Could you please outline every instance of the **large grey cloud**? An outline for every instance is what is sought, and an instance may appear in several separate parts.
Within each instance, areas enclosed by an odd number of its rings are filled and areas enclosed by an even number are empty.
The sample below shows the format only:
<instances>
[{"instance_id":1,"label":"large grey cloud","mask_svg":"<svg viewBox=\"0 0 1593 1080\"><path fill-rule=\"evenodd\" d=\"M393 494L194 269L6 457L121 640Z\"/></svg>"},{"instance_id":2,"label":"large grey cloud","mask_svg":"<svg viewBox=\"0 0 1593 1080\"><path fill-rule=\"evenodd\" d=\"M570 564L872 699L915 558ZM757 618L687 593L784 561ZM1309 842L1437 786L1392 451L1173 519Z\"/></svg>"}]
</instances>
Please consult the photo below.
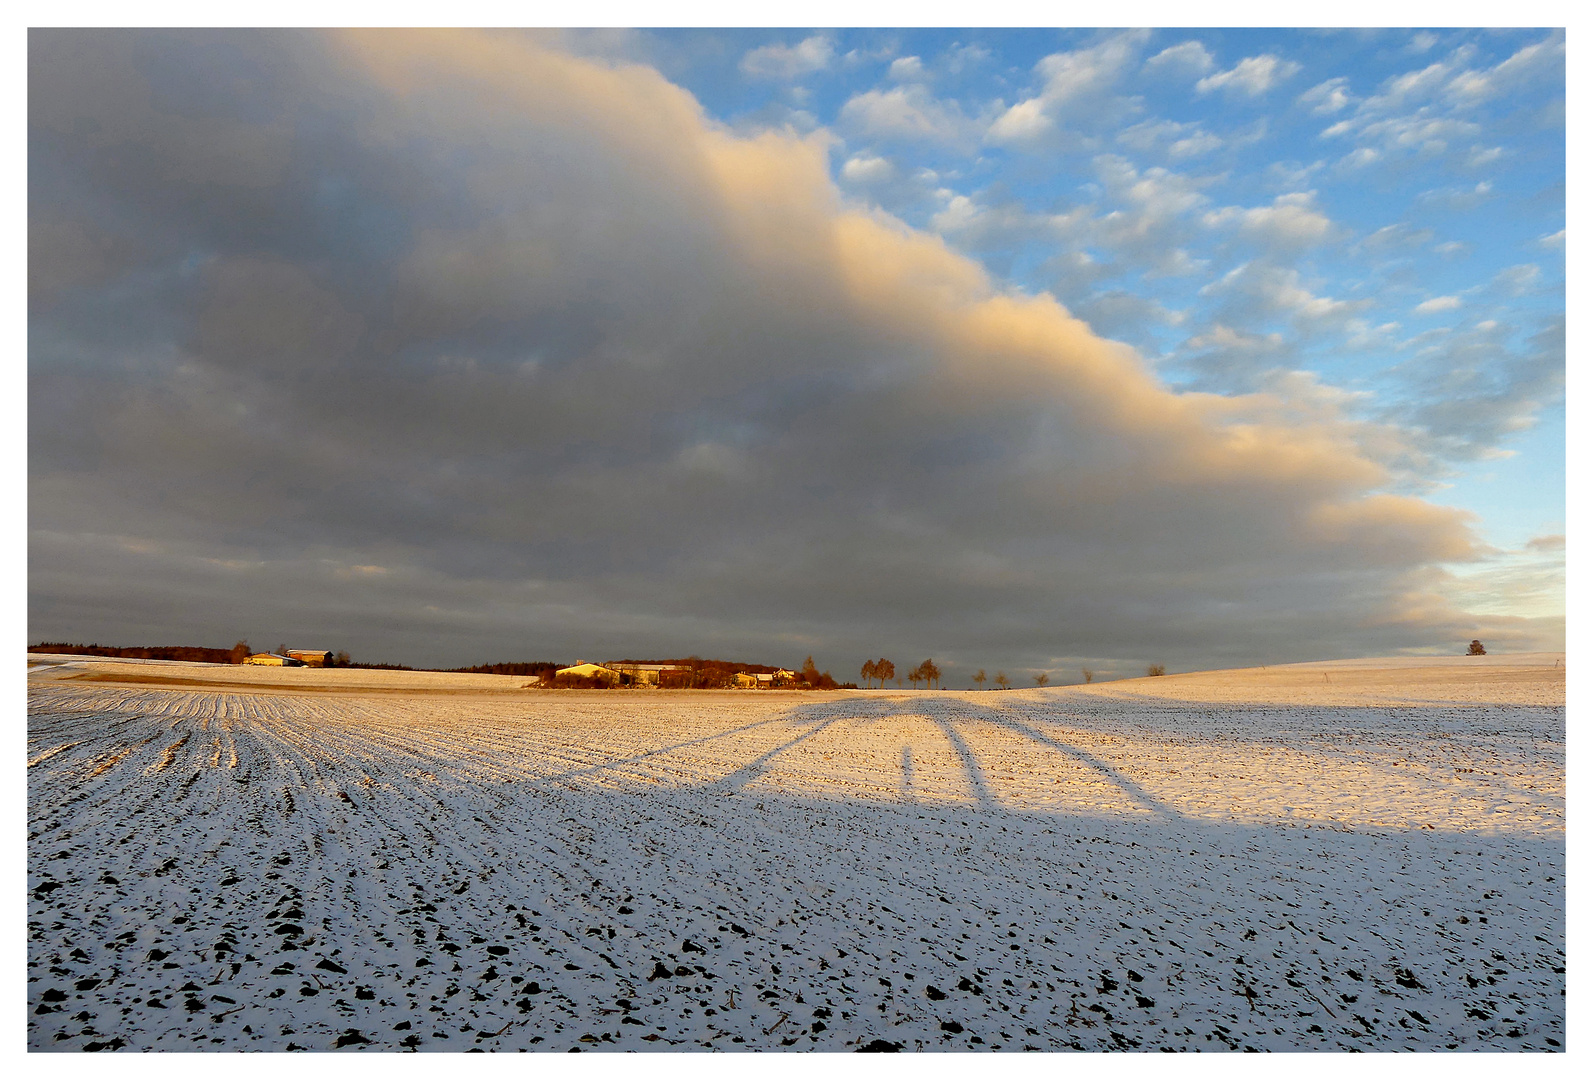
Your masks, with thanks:
<instances>
[{"instance_id":1,"label":"large grey cloud","mask_svg":"<svg viewBox=\"0 0 1593 1080\"><path fill-rule=\"evenodd\" d=\"M69 32L30 35L30 491L30 636L139 641L305 640L414 663L692 651L789 662L810 651L840 674L878 653L1014 671L1166 661L1176 667L1444 646L1486 630L1502 645L1544 642L1544 628L1499 618L1484 624L1439 599L1435 566L1476 554L1463 514L1381 492L1390 477L1343 417L1269 392L1236 397L1169 393L1128 348L1103 341L1049 298L1008 294L938 240L844 204L828 178L825 137L739 136L706 120L694 100L650 69L576 58L521 35Z\"/></svg>"}]
</instances>

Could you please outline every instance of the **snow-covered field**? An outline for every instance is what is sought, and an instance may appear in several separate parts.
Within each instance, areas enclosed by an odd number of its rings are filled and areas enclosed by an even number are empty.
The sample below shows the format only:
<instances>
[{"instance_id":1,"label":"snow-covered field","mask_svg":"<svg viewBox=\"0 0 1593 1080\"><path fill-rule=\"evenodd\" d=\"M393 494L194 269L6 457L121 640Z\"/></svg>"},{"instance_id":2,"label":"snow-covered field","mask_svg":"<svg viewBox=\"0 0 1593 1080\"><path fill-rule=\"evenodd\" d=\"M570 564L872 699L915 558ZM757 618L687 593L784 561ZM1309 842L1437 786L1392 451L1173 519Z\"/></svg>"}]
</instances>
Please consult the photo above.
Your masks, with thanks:
<instances>
[{"instance_id":1,"label":"snow-covered field","mask_svg":"<svg viewBox=\"0 0 1593 1080\"><path fill-rule=\"evenodd\" d=\"M155 1049L960 1049L1561 1049L1564 1035L1564 668L1560 655L1341 662L1013 692L565 692L528 690L512 677L263 669L29 656L29 1047L40 1050Z\"/></svg>"}]
</instances>

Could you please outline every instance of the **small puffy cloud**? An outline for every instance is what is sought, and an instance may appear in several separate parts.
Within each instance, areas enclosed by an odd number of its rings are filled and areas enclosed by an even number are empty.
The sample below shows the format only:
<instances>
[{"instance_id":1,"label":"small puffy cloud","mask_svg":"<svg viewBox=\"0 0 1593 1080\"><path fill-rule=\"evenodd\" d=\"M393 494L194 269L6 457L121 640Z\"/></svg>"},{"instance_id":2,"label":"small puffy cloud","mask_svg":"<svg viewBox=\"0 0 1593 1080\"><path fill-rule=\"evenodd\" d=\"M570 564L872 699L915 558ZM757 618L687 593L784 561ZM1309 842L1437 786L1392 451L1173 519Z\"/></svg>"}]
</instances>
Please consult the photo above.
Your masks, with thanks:
<instances>
[{"instance_id":1,"label":"small puffy cloud","mask_svg":"<svg viewBox=\"0 0 1593 1080\"><path fill-rule=\"evenodd\" d=\"M1041 138L1054 130L1059 117L1065 114L1072 120L1093 120L1101 115L1101 105L1129 71L1148 35L1141 30L1113 35L1091 47L1045 56L1035 66L1035 74L1044 81L1038 94L1014 104L994 119L987 131L988 138L997 143L1026 143ZM1082 117L1079 110L1091 104L1096 106L1095 117Z\"/></svg>"},{"instance_id":2,"label":"small puffy cloud","mask_svg":"<svg viewBox=\"0 0 1593 1080\"><path fill-rule=\"evenodd\" d=\"M1436 116L1423 111L1418 113L1360 124L1357 136L1362 140L1379 143L1385 150L1419 151L1431 154L1446 152L1451 142L1470 139L1481 130L1476 123L1451 117Z\"/></svg>"},{"instance_id":3,"label":"small puffy cloud","mask_svg":"<svg viewBox=\"0 0 1593 1080\"><path fill-rule=\"evenodd\" d=\"M899 57L891 63L888 73L889 77L898 81L919 81L925 76L925 69L919 56Z\"/></svg>"},{"instance_id":4,"label":"small puffy cloud","mask_svg":"<svg viewBox=\"0 0 1593 1080\"><path fill-rule=\"evenodd\" d=\"M868 184L884 182L893 179L897 174L894 166L888 158L864 153L860 153L849 158L842 167L841 174L846 181L857 184Z\"/></svg>"},{"instance_id":5,"label":"small puffy cloud","mask_svg":"<svg viewBox=\"0 0 1593 1080\"><path fill-rule=\"evenodd\" d=\"M828 37L816 35L807 38L793 46L779 43L758 47L745 54L740 63L740 70L751 77L781 80L795 79L827 68L835 56L834 45Z\"/></svg>"},{"instance_id":6,"label":"small puffy cloud","mask_svg":"<svg viewBox=\"0 0 1593 1080\"><path fill-rule=\"evenodd\" d=\"M1444 295L1431 298L1418 304L1412 309L1415 314L1422 315L1429 315L1459 309L1462 305L1462 301L1458 296L1450 295Z\"/></svg>"},{"instance_id":7,"label":"small puffy cloud","mask_svg":"<svg viewBox=\"0 0 1593 1080\"><path fill-rule=\"evenodd\" d=\"M1212 152L1224 146L1224 139L1203 129L1198 122L1183 123L1162 119L1144 121L1123 129L1117 136L1116 142L1144 153L1161 152L1174 159L1193 157Z\"/></svg>"},{"instance_id":8,"label":"small puffy cloud","mask_svg":"<svg viewBox=\"0 0 1593 1080\"><path fill-rule=\"evenodd\" d=\"M1270 53L1242 59L1234 68L1209 75L1199 80L1196 85L1197 92L1204 94L1219 90L1234 94L1252 97L1260 96L1300 71L1301 65L1293 61L1286 61Z\"/></svg>"},{"instance_id":9,"label":"small puffy cloud","mask_svg":"<svg viewBox=\"0 0 1593 1080\"><path fill-rule=\"evenodd\" d=\"M1562 534L1557 534L1534 537L1528 540L1524 546L1529 551L1544 553L1555 552L1563 552L1566 547L1566 537Z\"/></svg>"},{"instance_id":10,"label":"small puffy cloud","mask_svg":"<svg viewBox=\"0 0 1593 1080\"><path fill-rule=\"evenodd\" d=\"M1023 142L1037 138L1053 129L1053 122L1047 113L1045 100L1039 98L1031 98L1011 106L994 121L988 132L989 137L995 142Z\"/></svg>"},{"instance_id":11,"label":"small puffy cloud","mask_svg":"<svg viewBox=\"0 0 1593 1080\"><path fill-rule=\"evenodd\" d=\"M1316 85L1299 96L1296 102L1310 109L1314 115L1329 115L1340 111L1355 101L1345 88L1348 81L1345 77L1336 77Z\"/></svg>"},{"instance_id":12,"label":"small puffy cloud","mask_svg":"<svg viewBox=\"0 0 1593 1080\"><path fill-rule=\"evenodd\" d=\"M1471 461L1500 456L1506 438L1533 427L1544 408L1563 399L1565 378L1565 319L1557 313L1528 335L1513 325L1490 319L1440 335L1418 339L1410 359L1391 371L1405 391L1383 410L1387 418L1420 435L1430 454L1451 460Z\"/></svg>"},{"instance_id":13,"label":"small puffy cloud","mask_svg":"<svg viewBox=\"0 0 1593 1080\"><path fill-rule=\"evenodd\" d=\"M1404 222L1382 227L1363 237L1357 245L1359 249L1376 253L1383 253L1405 248L1421 246L1431 242L1434 235L1431 229L1425 228L1417 229Z\"/></svg>"},{"instance_id":14,"label":"small puffy cloud","mask_svg":"<svg viewBox=\"0 0 1593 1080\"><path fill-rule=\"evenodd\" d=\"M1155 337L1149 332L1152 327L1174 327L1183 324L1187 317L1187 312L1170 309L1155 300L1122 290L1110 290L1091 294L1072 305L1073 312L1088 323L1095 332L1105 337L1124 341L1137 347L1148 348L1153 346Z\"/></svg>"},{"instance_id":15,"label":"small puffy cloud","mask_svg":"<svg viewBox=\"0 0 1593 1080\"><path fill-rule=\"evenodd\" d=\"M1543 40L1524 47L1496 66L1486 69L1468 69L1457 74L1445 87L1446 94L1459 105L1474 105L1509 92L1535 80L1556 77L1563 82L1565 67L1565 36L1563 30L1557 30Z\"/></svg>"},{"instance_id":16,"label":"small puffy cloud","mask_svg":"<svg viewBox=\"0 0 1593 1080\"><path fill-rule=\"evenodd\" d=\"M1274 190L1294 191L1308 188L1317 174L1326 167L1326 161L1318 160L1308 165L1303 165L1296 161L1275 162L1269 165L1264 174L1267 185Z\"/></svg>"},{"instance_id":17,"label":"small puffy cloud","mask_svg":"<svg viewBox=\"0 0 1593 1080\"><path fill-rule=\"evenodd\" d=\"M1488 147L1474 146L1466 160L1466 165L1471 168L1479 168L1496 163L1506 153L1502 147Z\"/></svg>"},{"instance_id":18,"label":"small puffy cloud","mask_svg":"<svg viewBox=\"0 0 1593 1080\"><path fill-rule=\"evenodd\" d=\"M1212 56L1200 41L1189 40L1163 50L1145 62L1144 69L1148 74L1192 77L1206 74L1216 66Z\"/></svg>"},{"instance_id":19,"label":"small puffy cloud","mask_svg":"<svg viewBox=\"0 0 1593 1080\"><path fill-rule=\"evenodd\" d=\"M956 101L937 99L924 85L915 83L884 90L871 90L855 95L841 107L838 123L845 129L866 136L877 138L946 143L963 142L972 136L973 128Z\"/></svg>"},{"instance_id":20,"label":"small puffy cloud","mask_svg":"<svg viewBox=\"0 0 1593 1080\"><path fill-rule=\"evenodd\" d=\"M1559 250L1563 250L1565 245L1565 230L1561 229L1554 233L1539 237L1537 242L1539 246L1551 249Z\"/></svg>"},{"instance_id":21,"label":"small puffy cloud","mask_svg":"<svg viewBox=\"0 0 1593 1080\"><path fill-rule=\"evenodd\" d=\"M1266 374L1284 367L1293 360L1294 351L1280 332L1257 333L1236 329L1219 321L1185 340L1177 351L1180 365L1197 373L1191 388L1230 392L1236 389L1255 389Z\"/></svg>"},{"instance_id":22,"label":"small puffy cloud","mask_svg":"<svg viewBox=\"0 0 1593 1080\"><path fill-rule=\"evenodd\" d=\"M1441 205L1450 210L1463 212L1474 210L1492 197L1493 185L1491 181L1481 181L1472 187L1456 187L1424 190L1417 195L1418 202Z\"/></svg>"},{"instance_id":23,"label":"small puffy cloud","mask_svg":"<svg viewBox=\"0 0 1593 1080\"><path fill-rule=\"evenodd\" d=\"M1536 264L1522 264L1508 267L1498 272L1489 284L1490 291L1512 297L1524 296L1538 287L1542 277L1541 269Z\"/></svg>"},{"instance_id":24,"label":"small puffy cloud","mask_svg":"<svg viewBox=\"0 0 1593 1080\"><path fill-rule=\"evenodd\" d=\"M1313 293L1298 269L1262 259L1242 264L1200 290L1201 294L1219 299L1218 318L1230 325L1245 326L1280 318L1292 320L1301 333L1314 333L1328 328L1341 327L1371 304L1370 300L1342 300Z\"/></svg>"},{"instance_id":25,"label":"small puffy cloud","mask_svg":"<svg viewBox=\"0 0 1593 1080\"><path fill-rule=\"evenodd\" d=\"M1290 193L1278 196L1271 206L1248 208L1230 206L1205 213L1203 221L1210 228L1235 228L1243 236L1272 250L1281 252L1298 251L1328 239L1333 223L1315 207L1315 191Z\"/></svg>"},{"instance_id":26,"label":"small puffy cloud","mask_svg":"<svg viewBox=\"0 0 1593 1080\"><path fill-rule=\"evenodd\" d=\"M954 44L945 55L945 68L954 75L960 74L966 70L988 61L993 55L990 50L978 44Z\"/></svg>"}]
</instances>

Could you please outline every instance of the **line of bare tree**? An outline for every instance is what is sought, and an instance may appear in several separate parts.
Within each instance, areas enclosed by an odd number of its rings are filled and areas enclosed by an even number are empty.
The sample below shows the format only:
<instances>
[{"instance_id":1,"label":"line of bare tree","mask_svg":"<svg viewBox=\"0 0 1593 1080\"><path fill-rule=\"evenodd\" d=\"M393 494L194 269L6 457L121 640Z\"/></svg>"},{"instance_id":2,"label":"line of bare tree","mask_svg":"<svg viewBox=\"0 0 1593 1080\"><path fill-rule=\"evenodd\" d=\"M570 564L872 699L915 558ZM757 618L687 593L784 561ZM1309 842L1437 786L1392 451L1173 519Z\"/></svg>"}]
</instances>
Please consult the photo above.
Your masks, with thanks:
<instances>
[{"instance_id":1,"label":"line of bare tree","mask_svg":"<svg viewBox=\"0 0 1593 1080\"><path fill-rule=\"evenodd\" d=\"M877 660L864 661L860 673L866 684L871 684L877 680L881 688L886 681L896 677L894 663L887 659L881 658Z\"/></svg>"},{"instance_id":2,"label":"line of bare tree","mask_svg":"<svg viewBox=\"0 0 1593 1080\"><path fill-rule=\"evenodd\" d=\"M881 658L864 662L859 672L868 688L882 687L888 681L896 677L896 669L891 661ZM906 678L916 689L921 682L927 689L941 686L941 671L931 659L906 672ZM1004 671L999 671L991 678L982 667L972 675L972 681L978 689L984 689L986 681L1003 690L1010 688L1011 681ZM1045 687L1051 682L1049 671L1037 671L1032 676L1036 687ZM1152 664L1147 666L1146 674L1151 677L1165 675L1165 664ZM1084 684L1092 683L1096 675L1094 669L1080 668ZM896 682L899 687L903 681L897 678Z\"/></svg>"}]
</instances>

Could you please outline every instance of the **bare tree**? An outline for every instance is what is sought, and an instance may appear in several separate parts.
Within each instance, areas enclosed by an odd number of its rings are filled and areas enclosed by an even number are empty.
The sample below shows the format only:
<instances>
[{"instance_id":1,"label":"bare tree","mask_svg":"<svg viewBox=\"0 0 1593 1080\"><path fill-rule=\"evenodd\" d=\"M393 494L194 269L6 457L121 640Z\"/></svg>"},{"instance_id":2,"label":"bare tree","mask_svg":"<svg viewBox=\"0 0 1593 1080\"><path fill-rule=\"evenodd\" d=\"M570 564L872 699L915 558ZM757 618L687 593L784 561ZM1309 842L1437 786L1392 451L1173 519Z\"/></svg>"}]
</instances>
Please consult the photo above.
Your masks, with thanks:
<instances>
[{"instance_id":1,"label":"bare tree","mask_svg":"<svg viewBox=\"0 0 1593 1080\"><path fill-rule=\"evenodd\" d=\"M972 679L981 691L987 678L985 670L981 668L973 675Z\"/></svg>"},{"instance_id":2,"label":"bare tree","mask_svg":"<svg viewBox=\"0 0 1593 1080\"><path fill-rule=\"evenodd\" d=\"M919 682L926 679L922 664L913 668L908 672L906 676L916 690Z\"/></svg>"},{"instance_id":3,"label":"bare tree","mask_svg":"<svg viewBox=\"0 0 1593 1080\"><path fill-rule=\"evenodd\" d=\"M926 659L920 667L920 671L927 687L931 689L938 687L941 674L940 670L931 659Z\"/></svg>"},{"instance_id":4,"label":"bare tree","mask_svg":"<svg viewBox=\"0 0 1593 1080\"><path fill-rule=\"evenodd\" d=\"M1468 655L1475 656L1486 655L1486 649L1481 641L1475 639L1470 642L1468 649Z\"/></svg>"},{"instance_id":5,"label":"bare tree","mask_svg":"<svg viewBox=\"0 0 1593 1080\"><path fill-rule=\"evenodd\" d=\"M881 687L883 687L885 681L896 678L896 671L893 663L887 659L882 658L876 662L876 675L880 680ZM900 680L898 680L897 685L901 685Z\"/></svg>"},{"instance_id":6,"label":"bare tree","mask_svg":"<svg viewBox=\"0 0 1593 1080\"><path fill-rule=\"evenodd\" d=\"M997 686L1004 690L1009 687L1010 681L1004 672L998 671L994 679Z\"/></svg>"},{"instance_id":7,"label":"bare tree","mask_svg":"<svg viewBox=\"0 0 1593 1080\"><path fill-rule=\"evenodd\" d=\"M1038 687L1044 687L1049 681L1049 674L1043 671L1034 675L1034 681Z\"/></svg>"},{"instance_id":8,"label":"bare tree","mask_svg":"<svg viewBox=\"0 0 1593 1080\"><path fill-rule=\"evenodd\" d=\"M350 657L347 651L341 650L334 655L333 666L346 668L350 666Z\"/></svg>"},{"instance_id":9,"label":"bare tree","mask_svg":"<svg viewBox=\"0 0 1593 1080\"><path fill-rule=\"evenodd\" d=\"M246 640L239 640L232 648L229 655L230 659L233 664L242 664L248 657L251 651Z\"/></svg>"},{"instance_id":10,"label":"bare tree","mask_svg":"<svg viewBox=\"0 0 1593 1080\"><path fill-rule=\"evenodd\" d=\"M859 671L866 684L871 684L877 675L877 668L875 662L871 660L866 660Z\"/></svg>"},{"instance_id":11,"label":"bare tree","mask_svg":"<svg viewBox=\"0 0 1593 1080\"><path fill-rule=\"evenodd\" d=\"M1165 665L1159 663L1147 665L1146 674L1148 677L1161 676L1165 676Z\"/></svg>"},{"instance_id":12,"label":"bare tree","mask_svg":"<svg viewBox=\"0 0 1593 1080\"><path fill-rule=\"evenodd\" d=\"M1088 668L1081 669L1084 681L1087 684L1092 682L1095 674L1093 670Z\"/></svg>"}]
</instances>

